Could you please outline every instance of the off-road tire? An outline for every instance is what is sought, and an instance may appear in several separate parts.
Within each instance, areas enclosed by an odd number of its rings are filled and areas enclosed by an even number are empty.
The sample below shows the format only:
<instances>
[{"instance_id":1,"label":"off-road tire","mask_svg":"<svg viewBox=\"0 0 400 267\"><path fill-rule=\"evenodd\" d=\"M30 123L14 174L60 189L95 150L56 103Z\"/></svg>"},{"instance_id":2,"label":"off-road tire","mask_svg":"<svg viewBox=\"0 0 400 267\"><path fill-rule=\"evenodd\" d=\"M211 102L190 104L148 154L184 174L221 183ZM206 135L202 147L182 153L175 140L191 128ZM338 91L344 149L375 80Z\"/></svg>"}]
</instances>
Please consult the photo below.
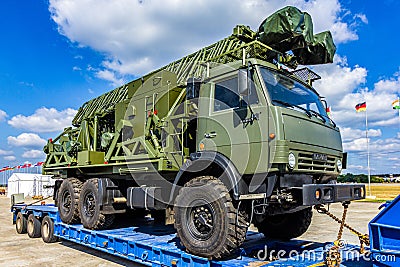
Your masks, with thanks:
<instances>
[{"instance_id":1,"label":"off-road tire","mask_svg":"<svg viewBox=\"0 0 400 267\"><path fill-rule=\"evenodd\" d=\"M27 232L29 237L32 238L37 238L41 236L41 223L38 218L37 218L32 214L31 213L28 217L27 224Z\"/></svg>"},{"instance_id":2,"label":"off-road tire","mask_svg":"<svg viewBox=\"0 0 400 267\"><path fill-rule=\"evenodd\" d=\"M234 206L229 192L224 184L219 180L211 176L201 176L194 179L186 183L179 193L175 201L174 209L175 219L174 226L182 244L188 252L202 257L219 259L229 255L241 245L245 239L248 226L245 215L237 210ZM198 212L202 207L206 211L203 214ZM205 222L205 218L211 219ZM211 230L207 234L207 228ZM203 221L202 226L200 221ZM209 226L205 225L207 222Z\"/></svg>"},{"instance_id":3,"label":"off-road tire","mask_svg":"<svg viewBox=\"0 0 400 267\"><path fill-rule=\"evenodd\" d=\"M26 234L27 232L27 218L20 212L18 212L16 218L16 232L19 234Z\"/></svg>"},{"instance_id":4,"label":"off-road tire","mask_svg":"<svg viewBox=\"0 0 400 267\"><path fill-rule=\"evenodd\" d=\"M261 222L255 224L259 231L259 232L263 233L265 237L270 238L276 239L287 240L298 237L305 233L309 227L311 223L312 217L312 208L311 207L292 213L276 215L272 216L268 216Z\"/></svg>"},{"instance_id":5,"label":"off-road tire","mask_svg":"<svg viewBox=\"0 0 400 267\"><path fill-rule=\"evenodd\" d=\"M45 216L42 221L41 226L41 232L42 240L46 243L53 243L58 241L58 236L57 238L54 234L54 223L53 221L49 216Z\"/></svg>"},{"instance_id":6,"label":"off-road tire","mask_svg":"<svg viewBox=\"0 0 400 267\"><path fill-rule=\"evenodd\" d=\"M60 217L62 221L67 224L74 224L80 222L78 205L79 203L79 198L83 182L75 178L68 178L63 181L58 191L57 196L57 204Z\"/></svg>"},{"instance_id":7,"label":"off-road tire","mask_svg":"<svg viewBox=\"0 0 400 267\"><path fill-rule=\"evenodd\" d=\"M81 221L84 227L90 229L97 229L95 230L105 229L109 227L113 224L115 218L115 214L103 214L100 209L99 201L98 186L98 178L94 178L86 181L83 185L81 191L79 202L79 210Z\"/></svg>"}]
</instances>

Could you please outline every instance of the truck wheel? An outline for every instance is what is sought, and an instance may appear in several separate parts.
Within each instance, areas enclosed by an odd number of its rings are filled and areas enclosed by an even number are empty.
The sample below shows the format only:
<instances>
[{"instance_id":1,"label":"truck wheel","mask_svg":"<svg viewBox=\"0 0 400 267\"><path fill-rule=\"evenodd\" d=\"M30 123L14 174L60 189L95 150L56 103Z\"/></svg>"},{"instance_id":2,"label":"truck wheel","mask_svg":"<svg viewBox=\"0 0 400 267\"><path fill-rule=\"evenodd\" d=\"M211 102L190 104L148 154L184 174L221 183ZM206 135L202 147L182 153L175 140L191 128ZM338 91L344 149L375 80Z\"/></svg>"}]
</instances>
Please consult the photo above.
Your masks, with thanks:
<instances>
[{"instance_id":1,"label":"truck wheel","mask_svg":"<svg viewBox=\"0 0 400 267\"><path fill-rule=\"evenodd\" d=\"M310 207L305 209L292 213L276 215L272 216L267 216L264 220L260 222L255 224L259 231L259 232L263 233L265 237L269 238L280 239L286 240L298 237L305 233L309 227L311 223L312 215L312 208Z\"/></svg>"},{"instance_id":2,"label":"truck wheel","mask_svg":"<svg viewBox=\"0 0 400 267\"><path fill-rule=\"evenodd\" d=\"M61 219L63 223L70 224L79 223L79 211L78 206L80 193L83 183L79 180L75 178L68 178L63 181L59 189L57 201L59 214Z\"/></svg>"},{"instance_id":3,"label":"truck wheel","mask_svg":"<svg viewBox=\"0 0 400 267\"><path fill-rule=\"evenodd\" d=\"M211 258L218 259L228 255L245 241L246 234L248 225L245 217L242 213L238 213L232 202L229 192L224 184L219 180L211 176L202 176L194 179L186 183L179 193L175 201L174 210L175 221L174 226L183 246L191 253L211 259Z\"/></svg>"},{"instance_id":4,"label":"truck wheel","mask_svg":"<svg viewBox=\"0 0 400 267\"><path fill-rule=\"evenodd\" d=\"M25 216L20 212L19 211L16 217L16 232L19 234L23 234L27 233L27 220Z\"/></svg>"},{"instance_id":5,"label":"truck wheel","mask_svg":"<svg viewBox=\"0 0 400 267\"><path fill-rule=\"evenodd\" d=\"M54 234L54 223L52 219L48 216L45 216L42 221L41 228L41 234L42 238L45 243L53 243L58 241L58 236L57 238Z\"/></svg>"},{"instance_id":6,"label":"truck wheel","mask_svg":"<svg viewBox=\"0 0 400 267\"><path fill-rule=\"evenodd\" d=\"M29 237L32 238L37 238L41 236L41 224L39 220L32 214L31 213L28 217L27 224L27 232Z\"/></svg>"},{"instance_id":7,"label":"truck wheel","mask_svg":"<svg viewBox=\"0 0 400 267\"><path fill-rule=\"evenodd\" d=\"M85 228L92 229L103 229L107 228L113 224L115 216L114 214L103 214L100 210L100 206L98 203L99 199L98 190L98 178L94 178L89 180L84 183L81 191L79 203L79 210L82 224Z\"/></svg>"}]
</instances>

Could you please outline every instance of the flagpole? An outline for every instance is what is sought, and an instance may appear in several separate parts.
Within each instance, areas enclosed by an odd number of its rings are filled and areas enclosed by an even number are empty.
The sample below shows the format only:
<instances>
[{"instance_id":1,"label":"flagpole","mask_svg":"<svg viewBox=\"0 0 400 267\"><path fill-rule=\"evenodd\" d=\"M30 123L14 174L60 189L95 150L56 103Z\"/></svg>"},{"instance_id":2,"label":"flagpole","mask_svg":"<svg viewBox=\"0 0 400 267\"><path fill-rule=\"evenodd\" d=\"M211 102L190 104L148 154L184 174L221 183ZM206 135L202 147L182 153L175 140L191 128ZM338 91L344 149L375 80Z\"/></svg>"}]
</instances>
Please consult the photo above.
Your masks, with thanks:
<instances>
[{"instance_id":1,"label":"flagpole","mask_svg":"<svg viewBox=\"0 0 400 267\"><path fill-rule=\"evenodd\" d=\"M398 109L399 113L399 131L400 129L400 109ZM400 97L397 96L397 102L398 100L397 104L400 104Z\"/></svg>"},{"instance_id":2,"label":"flagpole","mask_svg":"<svg viewBox=\"0 0 400 267\"><path fill-rule=\"evenodd\" d=\"M368 108L366 108L365 117L366 128L366 132L367 150L367 161L368 175L368 179L369 195L372 196L371 189L370 172L370 162L369 147L368 130L368 111L367 113Z\"/></svg>"}]
</instances>

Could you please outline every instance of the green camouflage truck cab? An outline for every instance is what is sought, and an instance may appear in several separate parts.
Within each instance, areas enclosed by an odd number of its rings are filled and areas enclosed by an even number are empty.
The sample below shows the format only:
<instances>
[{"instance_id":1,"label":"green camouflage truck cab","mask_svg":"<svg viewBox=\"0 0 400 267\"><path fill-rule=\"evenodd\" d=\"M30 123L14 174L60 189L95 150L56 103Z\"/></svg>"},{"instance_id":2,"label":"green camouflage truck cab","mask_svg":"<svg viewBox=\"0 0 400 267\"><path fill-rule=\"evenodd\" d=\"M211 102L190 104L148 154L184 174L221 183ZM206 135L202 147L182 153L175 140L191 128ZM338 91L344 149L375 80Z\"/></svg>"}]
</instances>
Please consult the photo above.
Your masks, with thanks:
<instances>
[{"instance_id":1,"label":"green camouflage truck cab","mask_svg":"<svg viewBox=\"0 0 400 267\"><path fill-rule=\"evenodd\" d=\"M43 170L47 174L52 174L57 179L54 196L62 221L68 224L79 223L90 229L103 229L111 226L117 214L125 213L134 218L150 214L156 222L174 225L182 245L192 254L215 259L226 257L244 242L248 226L252 223L267 237L281 239L295 238L304 233L310 225L313 205L355 200L365 198L365 187L358 184L336 184L337 177L346 164L346 155L343 151L339 129L326 112L327 103L312 86L313 81L321 78L307 67L297 68L298 64L305 65L332 63L335 48L329 31L313 35L311 17L294 7L285 7L267 18L256 33L246 26L236 26L231 36L85 103L78 111L70 127L53 140L49 140L44 149L47 155Z\"/></svg>"}]
</instances>

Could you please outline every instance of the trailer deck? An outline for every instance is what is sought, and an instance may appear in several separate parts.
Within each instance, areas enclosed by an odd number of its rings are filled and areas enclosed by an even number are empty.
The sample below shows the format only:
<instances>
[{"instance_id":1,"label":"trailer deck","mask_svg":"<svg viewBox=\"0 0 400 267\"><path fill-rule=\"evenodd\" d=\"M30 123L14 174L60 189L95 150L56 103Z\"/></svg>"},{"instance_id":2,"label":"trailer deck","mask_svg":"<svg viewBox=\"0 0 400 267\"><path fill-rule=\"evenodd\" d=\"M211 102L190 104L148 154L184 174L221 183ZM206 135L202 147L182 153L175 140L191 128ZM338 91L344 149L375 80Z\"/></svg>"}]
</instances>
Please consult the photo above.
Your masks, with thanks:
<instances>
[{"instance_id":1,"label":"trailer deck","mask_svg":"<svg viewBox=\"0 0 400 267\"><path fill-rule=\"evenodd\" d=\"M93 230L85 229L81 224L69 225L62 223L58 215L57 207L53 205L36 205L28 206L24 204L19 204L12 207L15 223L18 212L27 215L31 214L40 219L49 216L54 222L54 235L62 239L66 240L147 266L160 266L183 267L190 266L197 267L214 266L218 267L233 266L323 266L326 250L333 244L301 240L293 240L286 242L265 239L262 234L255 232L248 232L246 241L231 258L220 261L211 260L186 253L184 248L180 244L173 227L155 224L151 220L143 221L144 219L133 221L128 225L127 220L123 220L112 229L106 230ZM369 258L359 253L359 247L355 245L347 245L341 250L342 262L341 266L373 266Z\"/></svg>"}]
</instances>

